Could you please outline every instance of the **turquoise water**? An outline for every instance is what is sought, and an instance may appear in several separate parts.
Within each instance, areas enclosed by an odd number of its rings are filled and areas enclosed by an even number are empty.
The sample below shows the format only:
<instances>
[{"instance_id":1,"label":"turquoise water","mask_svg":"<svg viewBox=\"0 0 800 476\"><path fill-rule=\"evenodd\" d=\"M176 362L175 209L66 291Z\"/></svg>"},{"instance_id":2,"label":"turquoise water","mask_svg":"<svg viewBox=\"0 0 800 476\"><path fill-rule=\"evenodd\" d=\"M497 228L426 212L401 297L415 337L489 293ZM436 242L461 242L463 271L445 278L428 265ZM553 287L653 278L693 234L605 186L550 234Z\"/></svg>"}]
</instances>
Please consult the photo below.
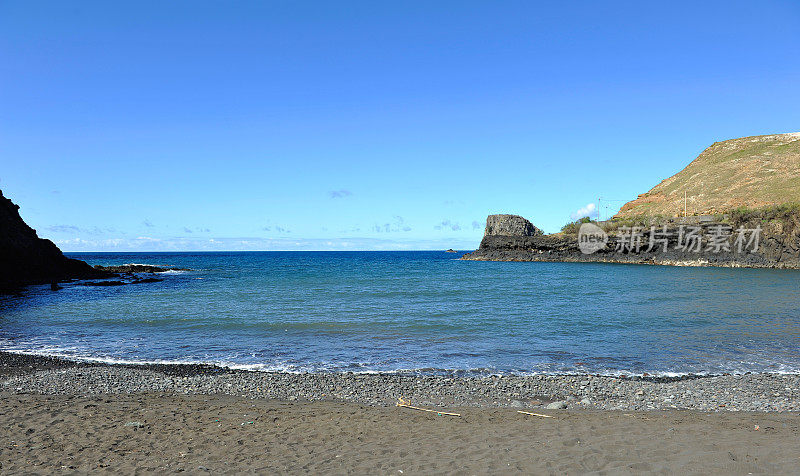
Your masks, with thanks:
<instances>
[{"instance_id":1,"label":"turquoise water","mask_svg":"<svg viewBox=\"0 0 800 476\"><path fill-rule=\"evenodd\" d=\"M141 263L192 268L190 272L163 274L164 282L103 288L67 284L59 293L44 286L29 287L21 296L0 296L0 349L123 362L207 362L254 369L294 371L407 371L460 374L585 372L619 374L668 374L764 371L800 373L800 271L662 267L608 264L475 262L455 260L456 255L440 252L261 252L247 253L70 254L93 264Z\"/></svg>"}]
</instances>

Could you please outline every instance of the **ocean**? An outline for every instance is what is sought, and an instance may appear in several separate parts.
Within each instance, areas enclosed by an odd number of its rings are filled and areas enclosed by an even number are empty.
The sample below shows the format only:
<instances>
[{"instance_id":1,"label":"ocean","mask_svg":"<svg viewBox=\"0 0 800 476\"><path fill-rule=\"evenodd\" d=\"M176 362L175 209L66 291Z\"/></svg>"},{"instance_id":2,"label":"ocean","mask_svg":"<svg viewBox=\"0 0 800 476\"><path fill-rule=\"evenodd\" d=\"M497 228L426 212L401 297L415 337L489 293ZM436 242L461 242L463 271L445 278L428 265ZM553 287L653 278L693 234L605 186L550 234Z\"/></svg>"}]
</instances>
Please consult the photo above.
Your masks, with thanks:
<instances>
[{"instance_id":1,"label":"ocean","mask_svg":"<svg viewBox=\"0 0 800 476\"><path fill-rule=\"evenodd\" d=\"M457 261L458 254L424 250L418 252L67 253L71 257L102 265L137 263L186 268L192 271L162 273L163 281L115 287L89 287L69 282L57 293L44 286L31 286L18 295L0 296L0 350L60 356L82 360L141 363L209 363L253 370L299 372L392 372L455 375L590 373L616 375L669 375L761 372L800 373L800 272L787 270L673 267L582 263L542 263Z\"/></svg>"}]
</instances>

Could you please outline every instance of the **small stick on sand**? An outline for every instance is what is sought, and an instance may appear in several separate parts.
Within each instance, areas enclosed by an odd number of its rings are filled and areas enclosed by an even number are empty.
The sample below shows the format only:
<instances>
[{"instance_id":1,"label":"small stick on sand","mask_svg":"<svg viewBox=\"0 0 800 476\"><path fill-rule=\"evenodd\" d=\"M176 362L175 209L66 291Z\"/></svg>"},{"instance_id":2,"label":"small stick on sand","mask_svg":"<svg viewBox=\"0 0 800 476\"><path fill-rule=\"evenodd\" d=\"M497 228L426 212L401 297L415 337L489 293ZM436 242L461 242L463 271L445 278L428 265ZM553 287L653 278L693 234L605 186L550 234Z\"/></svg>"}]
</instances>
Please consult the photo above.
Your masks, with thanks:
<instances>
[{"instance_id":1,"label":"small stick on sand","mask_svg":"<svg viewBox=\"0 0 800 476\"><path fill-rule=\"evenodd\" d=\"M542 414L530 412L522 411L516 411L519 413L527 415L536 416L544 418L553 418L553 416Z\"/></svg>"},{"instance_id":2,"label":"small stick on sand","mask_svg":"<svg viewBox=\"0 0 800 476\"><path fill-rule=\"evenodd\" d=\"M428 409L423 408L410 405L410 404L401 397L399 397L396 406L401 407L413 409L428 412L435 413L439 415L443 415L460 417L462 415L455 413L451 413Z\"/></svg>"}]
</instances>

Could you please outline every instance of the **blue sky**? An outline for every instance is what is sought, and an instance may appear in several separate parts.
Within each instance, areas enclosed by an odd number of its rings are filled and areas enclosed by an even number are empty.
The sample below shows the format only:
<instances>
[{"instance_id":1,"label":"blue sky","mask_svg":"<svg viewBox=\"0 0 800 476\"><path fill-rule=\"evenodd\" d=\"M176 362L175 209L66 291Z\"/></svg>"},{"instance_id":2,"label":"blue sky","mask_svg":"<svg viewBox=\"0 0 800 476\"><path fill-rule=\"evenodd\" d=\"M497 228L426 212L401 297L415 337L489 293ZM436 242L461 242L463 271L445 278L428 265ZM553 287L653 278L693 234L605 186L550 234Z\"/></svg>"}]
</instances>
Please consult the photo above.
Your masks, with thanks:
<instances>
[{"instance_id":1,"label":"blue sky","mask_svg":"<svg viewBox=\"0 0 800 476\"><path fill-rule=\"evenodd\" d=\"M66 250L467 249L478 247L487 213L520 213L550 233L599 197L628 201L682 168L712 142L740 136L800 131L800 3L793 1L741 2L295 2L48 2L0 1L0 189L18 204L25 221Z\"/></svg>"}]
</instances>

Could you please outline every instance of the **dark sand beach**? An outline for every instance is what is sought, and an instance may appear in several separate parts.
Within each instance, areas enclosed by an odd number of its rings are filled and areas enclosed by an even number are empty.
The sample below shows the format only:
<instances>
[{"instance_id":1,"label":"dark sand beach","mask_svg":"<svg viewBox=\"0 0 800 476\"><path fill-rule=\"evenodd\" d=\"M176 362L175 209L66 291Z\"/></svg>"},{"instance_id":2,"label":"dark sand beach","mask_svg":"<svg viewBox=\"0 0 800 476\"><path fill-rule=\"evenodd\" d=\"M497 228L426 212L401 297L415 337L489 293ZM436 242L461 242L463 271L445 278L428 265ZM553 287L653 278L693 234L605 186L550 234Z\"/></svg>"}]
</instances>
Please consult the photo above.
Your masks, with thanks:
<instances>
[{"instance_id":1,"label":"dark sand beach","mask_svg":"<svg viewBox=\"0 0 800 476\"><path fill-rule=\"evenodd\" d=\"M80 364L54 359L3 354L0 464L2 473L79 473L98 471L130 473L209 472L404 474L483 474L487 473L576 474L658 473L671 474L793 474L800 465L800 419L795 411L736 411L732 405L706 411L680 409L632 410L603 410L603 404L587 405L567 400L567 410L546 409L548 400L535 400L527 394L507 403L508 385L490 383L496 394L481 392L479 381L445 380L447 385L488 397L445 406L430 400L431 385L439 385L435 379L406 378L399 383L386 376L296 376L285 382L279 376L253 372L238 372L206 366L117 366ZM412 403L462 414L457 418L390 405L397 396L391 389L399 388ZM677 382L620 382L639 402L636 387L671 386ZM260 386L282 385L284 394L270 388L262 397L245 390L243 381ZM797 388L789 386L787 396L762 395L767 404L797 399ZM389 394L384 403L363 404L370 389ZM310 393L308 381L319 380L337 395ZM679 381L698 391L707 378ZM553 417L530 416L517 413L520 409ZM569 388L570 380L564 377L563 389ZM614 385L610 378L599 385ZM59 374L61 386L52 383ZM181 388L176 382L193 382Z\"/></svg>"},{"instance_id":2,"label":"dark sand beach","mask_svg":"<svg viewBox=\"0 0 800 476\"><path fill-rule=\"evenodd\" d=\"M795 474L800 463L798 443L800 424L796 414L746 413L579 411L545 411L555 418L524 416L511 409L459 408L462 417L440 416L403 408L366 406L352 403L332 402L297 403L226 396L173 396L151 394L83 397L3 394L2 473L33 472L82 472L100 470L119 472L229 472L399 474L475 474L500 473L553 474L650 472L677 474Z\"/></svg>"}]
</instances>

